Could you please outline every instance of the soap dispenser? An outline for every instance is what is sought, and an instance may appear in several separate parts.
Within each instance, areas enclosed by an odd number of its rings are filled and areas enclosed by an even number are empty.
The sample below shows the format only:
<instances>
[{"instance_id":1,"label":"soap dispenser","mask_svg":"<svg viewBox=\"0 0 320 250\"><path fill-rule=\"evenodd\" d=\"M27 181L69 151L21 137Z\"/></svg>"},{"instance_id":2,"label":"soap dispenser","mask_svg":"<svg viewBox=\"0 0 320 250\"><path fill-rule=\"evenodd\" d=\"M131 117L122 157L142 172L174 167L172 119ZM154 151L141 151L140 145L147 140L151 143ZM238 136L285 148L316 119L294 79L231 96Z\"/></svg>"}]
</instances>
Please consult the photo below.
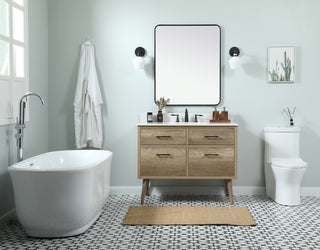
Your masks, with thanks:
<instances>
[{"instance_id":1,"label":"soap dispenser","mask_svg":"<svg viewBox=\"0 0 320 250\"><path fill-rule=\"evenodd\" d=\"M223 107L223 111L221 113L221 120L227 121L228 119L228 110L227 112L225 107Z\"/></svg>"},{"instance_id":2,"label":"soap dispenser","mask_svg":"<svg viewBox=\"0 0 320 250\"><path fill-rule=\"evenodd\" d=\"M219 111L217 111L217 107L215 107L215 111L213 111L213 121L218 121L219 119L219 115L220 117Z\"/></svg>"},{"instance_id":3,"label":"soap dispenser","mask_svg":"<svg viewBox=\"0 0 320 250\"><path fill-rule=\"evenodd\" d=\"M188 114L188 110L186 108L185 110L185 122L189 122Z\"/></svg>"}]
</instances>

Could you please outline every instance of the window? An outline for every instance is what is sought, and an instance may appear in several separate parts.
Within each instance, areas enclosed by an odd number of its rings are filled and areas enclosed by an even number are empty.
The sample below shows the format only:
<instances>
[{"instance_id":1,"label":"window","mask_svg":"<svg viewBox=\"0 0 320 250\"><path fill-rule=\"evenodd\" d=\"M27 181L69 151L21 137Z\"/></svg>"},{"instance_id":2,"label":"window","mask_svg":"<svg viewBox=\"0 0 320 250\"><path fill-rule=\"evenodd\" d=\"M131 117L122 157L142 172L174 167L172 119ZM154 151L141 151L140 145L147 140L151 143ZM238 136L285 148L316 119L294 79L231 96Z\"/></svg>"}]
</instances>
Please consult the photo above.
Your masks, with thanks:
<instances>
[{"instance_id":1,"label":"window","mask_svg":"<svg viewBox=\"0 0 320 250\"><path fill-rule=\"evenodd\" d=\"M19 100L24 93L28 91L28 31L28 23L27 0L0 0L0 125L10 124L14 123L19 111Z\"/></svg>"}]
</instances>

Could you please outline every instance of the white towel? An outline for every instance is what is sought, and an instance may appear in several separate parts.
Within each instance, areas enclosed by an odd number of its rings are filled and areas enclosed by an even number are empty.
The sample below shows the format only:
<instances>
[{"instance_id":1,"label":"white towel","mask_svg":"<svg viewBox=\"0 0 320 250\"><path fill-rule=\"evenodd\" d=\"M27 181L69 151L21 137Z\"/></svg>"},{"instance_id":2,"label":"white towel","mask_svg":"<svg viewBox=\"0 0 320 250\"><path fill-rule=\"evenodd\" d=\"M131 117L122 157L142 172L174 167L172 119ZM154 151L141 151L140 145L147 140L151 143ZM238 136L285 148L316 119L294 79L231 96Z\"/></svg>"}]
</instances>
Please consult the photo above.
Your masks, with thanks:
<instances>
[{"instance_id":1,"label":"white towel","mask_svg":"<svg viewBox=\"0 0 320 250\"><path fill-rule=\"evenodd\" d=\"M96 70L94 54L94 47L89 40L88 42L83 43L81 49L80 59L77 84L74 102L74 112L75 134L75 144L77 149L87 147L102 148L103 138L102 126L101 111L101 105L103 102L101 94Z\"/></svg>"}]
</instances>

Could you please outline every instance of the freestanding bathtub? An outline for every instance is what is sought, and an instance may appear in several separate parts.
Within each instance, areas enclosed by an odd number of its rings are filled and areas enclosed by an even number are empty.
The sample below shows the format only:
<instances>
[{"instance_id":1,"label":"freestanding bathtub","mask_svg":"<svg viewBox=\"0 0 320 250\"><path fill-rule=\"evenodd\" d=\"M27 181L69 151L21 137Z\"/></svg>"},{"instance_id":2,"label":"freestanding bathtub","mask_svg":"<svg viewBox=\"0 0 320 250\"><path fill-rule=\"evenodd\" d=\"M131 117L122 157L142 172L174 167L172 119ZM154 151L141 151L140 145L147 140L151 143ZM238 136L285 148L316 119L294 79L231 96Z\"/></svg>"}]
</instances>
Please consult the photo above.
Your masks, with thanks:
<instances>
[{"instance_id":1,"label":"freestanding bathtub","mask_svg":"<svg viewBox=\"0 0 320 250\"><path fill-rule=\"evenodd\" d=\"M68 151L56 151L42 154L17 163L9 167L9 171L13 184L16 212L19 220L29 236L36 237L65 237L79 234L84 232L92 225L102 212L102 208L109 192L110 186L110 173L112 157L113 153L109 151L97 150L72 150Z\"/></svg>"}]
</instances>

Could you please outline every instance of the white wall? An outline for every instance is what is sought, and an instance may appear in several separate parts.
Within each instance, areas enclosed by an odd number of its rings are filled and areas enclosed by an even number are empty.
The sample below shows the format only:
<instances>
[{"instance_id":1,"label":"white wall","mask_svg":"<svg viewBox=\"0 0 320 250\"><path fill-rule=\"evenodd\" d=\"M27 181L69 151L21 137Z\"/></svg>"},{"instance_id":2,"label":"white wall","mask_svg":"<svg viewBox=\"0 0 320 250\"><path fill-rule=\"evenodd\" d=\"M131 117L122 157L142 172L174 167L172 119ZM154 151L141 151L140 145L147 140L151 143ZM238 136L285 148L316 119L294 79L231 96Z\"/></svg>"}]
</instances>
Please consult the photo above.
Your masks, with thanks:
<instances>
[{"instance_id":1,"label":"white wall","mask_svg":"<svg viewBox=\"0 0 320 250\"><path fill-rule=\"evenodd\" d=\"M318 98L319 88L319 53L320 35L318 31L320 2L316 0L305 1L299 0L268 1L238 0L223 1L211 0L161 0L156 1L144 0L135 1L123 0L57 0L48 2L49 52L49 150L74 148L73 109L72 105L76 83L80 45L88 35L96 47L97 61L104 101L103 112L105 139L104 148L114 152L112 171L112 186L140 185L141 181L137 179L137 140L136 125L139 113L157 110L153 100L153 86L152 65L148 66L146 72L134 70L132 64L135 47L142 46L147 50L148 56L153 57L153 29L158 24L219 24L222 28L222 102L220 107L225 106L235 117L235 121L239 123L239 163L238 178L233 184L240 186L264 186L263 163L263 127L270 125L283 125L288 123L281 111L285 107L297 106L296 124L302 127L301 152L302 158L310 164L303 180L302 186L319 186L320 162L317 151L320 140L320 117L317 109L320 105ZM296 46L296 84L270 84L266 82L267 48L275 45L289 45ZM226 63L229 58L228 50L234 45L240 48L242 56L246 57L247 63L239 71L231 71ZM162 183L201 185L216 185L216 181L167 181ZM190 112L210 112L213 107L189 107ZM166 112L183 112L184 107L166 108Z\"/></svg>"},{"instance_id":2,"label":"white wall","mask_svg":"<svg viewBox=\"0 0 320 250\"><path fill-rule=\"evenodd\" d=\"M29 3L29 54L30 82L29 87L30 91L35 92L41 95L46 102L48 99L48 39L47 16L47 1L39 0L31 0ZM14 136L16 132L13 126L1 126L0 129L0 224L2 219L14 206L13 193L11 181L7 169L10 165L16 162L16 142ZM48 106L42 106L37 99L30 98L30 121L25 129L24 144L24 156L27 158L48 151Z\"/></svg>"}]
</instances>

